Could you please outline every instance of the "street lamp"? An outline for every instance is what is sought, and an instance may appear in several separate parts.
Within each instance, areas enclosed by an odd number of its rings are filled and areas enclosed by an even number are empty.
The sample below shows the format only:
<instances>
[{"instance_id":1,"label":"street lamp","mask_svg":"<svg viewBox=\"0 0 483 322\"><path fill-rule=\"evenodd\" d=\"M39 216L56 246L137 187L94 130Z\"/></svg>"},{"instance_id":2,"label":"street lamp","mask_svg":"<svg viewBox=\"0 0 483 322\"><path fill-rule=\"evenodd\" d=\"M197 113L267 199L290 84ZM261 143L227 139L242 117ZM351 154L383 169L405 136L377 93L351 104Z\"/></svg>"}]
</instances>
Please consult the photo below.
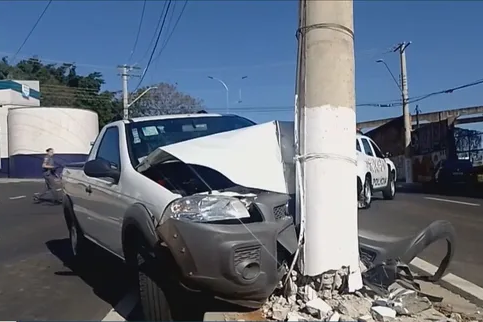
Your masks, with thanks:
<instances>
[{"instance_id":1,"label":"street lamp","mask_svg":"<svg viewBox=\"0 0 483 322\"><path fill-rule=\"evenodd\" d=\"M230 105L229 93L229 89L225 82L218 78L211 76L206 76L210 79L217 81L223 85L226 91L226 113L230 112L229 111Z\"/></svg>"},{"instance_id":2,"label":"street lamp","mask_svg":"<svg viewBox=\"0 0 483 322\"><path fill-rule=\"evenodd\" d=\"M401 92L402 92L402 88L400 87L399 83L392 72L389 67L384 60L380 59L379 59L375 61L377 62L375 63L382 63L384 65L386 69L390 74L396 85Z\"/></svg>"},{"instance_id":3,"label":"street lamp","mask_svg":"<svg viewBox=\"0 0 483 322\"><path fill-rule=\"evenodd\" d=\"M242 103L242 90L240 86L239 91L239 98L238 102L239 104ZM247 79L248 77L249 76L245 76L241 77L241 80Z\"/></svg>"}]
</instances>

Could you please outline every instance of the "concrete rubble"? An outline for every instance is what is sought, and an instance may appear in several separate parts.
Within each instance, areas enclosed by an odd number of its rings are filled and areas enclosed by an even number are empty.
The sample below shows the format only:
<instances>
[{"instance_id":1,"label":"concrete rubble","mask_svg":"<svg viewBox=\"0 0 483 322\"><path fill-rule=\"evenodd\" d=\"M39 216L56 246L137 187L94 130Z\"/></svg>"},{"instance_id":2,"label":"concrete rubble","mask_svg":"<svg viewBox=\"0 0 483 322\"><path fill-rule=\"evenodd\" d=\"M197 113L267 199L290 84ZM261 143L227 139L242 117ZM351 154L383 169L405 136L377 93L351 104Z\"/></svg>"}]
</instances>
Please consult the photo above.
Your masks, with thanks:
<instances>
[{"instance_id":1,"label":"concrete rubble","mask_svg":"<svg viewBox=\"0 0 483 322\"><path fill-rule=\"evenodd\" d=\"M353 294L344 293L347 280L348 271L346 269L327 273L316 279L309 279L300 275L296 271L292 271L286 281L285 285L279 289L270 297L261 310L263 317L269 320L284 321L334 321L384 322L391 321L411 322L422 321L445 322L472 322L454 313L449 316L437 310L435 304L428 299L429 297L434 301L434 297L422 295L416 290L400 285L394 280L386 280L383 297L380 291L366 285L360 290ZM364 276L371 276L369 273Z\"/></svg>"}]
</instances>

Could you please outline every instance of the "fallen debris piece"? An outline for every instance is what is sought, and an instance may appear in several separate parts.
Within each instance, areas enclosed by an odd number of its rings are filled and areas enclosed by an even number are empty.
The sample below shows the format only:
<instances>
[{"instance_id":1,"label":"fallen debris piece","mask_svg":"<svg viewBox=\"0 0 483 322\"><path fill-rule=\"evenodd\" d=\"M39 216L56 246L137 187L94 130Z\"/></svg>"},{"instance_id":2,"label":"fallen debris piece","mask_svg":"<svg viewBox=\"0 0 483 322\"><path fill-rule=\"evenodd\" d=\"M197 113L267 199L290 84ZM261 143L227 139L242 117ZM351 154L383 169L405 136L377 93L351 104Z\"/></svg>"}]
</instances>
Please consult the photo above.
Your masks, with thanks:
<instances>
[{"instance_id":1,"label":"fallen debris piece","mask_svg":"<svg viewBox=\"0 0 483 322\"><path fill-rule=\"evenodd\" d=\"M388 307L384 306L375 306L371 308L372 317L377 321L382 322L392 321L396 316L396 311Z\"/></svg>"},{"instance_id":2,"label":"fallen debris piece","mask_svg":"<svg viewBox=\"0 0 483 322\"><path fill-rule=\"evenodd\" d=\"M315 317L320 318L327 316L332 310L332 307L323 300L320 298L316 298L306 303L306 308L310 310L311 311L315 311Z\"/></svg>"},{"instance_id":3,"label":"fallen debris piece","mask_svg":"<svg viewBox=\"0 0 483 322\"><path fill-rule=\"evenodd\" d=\"M358 319L358 322L369 322L373 321L373 319L371 315L362 315L364 316L360 316Z\"/></svg>"},{"instance_id":4,"label":"fallen debris piece","mask_svg":"<svg viewBox=\"0 0 483 322\"><path fill-rule=\"evenodd\" d=\"M272 318L278 321L284 321L288 315L290 311L290 307L284 306L283 305L283 304L276 303L272 308Z\"/></svg>"}]
</instances>

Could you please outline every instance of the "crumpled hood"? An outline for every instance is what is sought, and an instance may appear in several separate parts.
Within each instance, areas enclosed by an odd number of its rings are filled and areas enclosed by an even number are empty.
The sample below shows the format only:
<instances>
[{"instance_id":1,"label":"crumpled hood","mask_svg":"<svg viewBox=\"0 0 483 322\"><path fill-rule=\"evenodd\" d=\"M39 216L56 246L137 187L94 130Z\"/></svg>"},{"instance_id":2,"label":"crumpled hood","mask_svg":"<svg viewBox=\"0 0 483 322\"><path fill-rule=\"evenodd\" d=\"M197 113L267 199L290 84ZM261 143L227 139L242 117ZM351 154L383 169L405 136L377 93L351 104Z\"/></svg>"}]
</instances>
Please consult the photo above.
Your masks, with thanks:
<instances>
[{"instance_id":1,"label":"crumpled hood","mask_svg":"<svg viewBox=\"0 0 483 322\"><path fill-rule=\"evenodd\" d=\"M138 171L143 171L153 165L171 160L176 158L187 164L193 164L211 168L219 172L236 184L246 187L281 193L294 193L294 174L293 157L294 153L293 138L293 122L284 122L274 121L249 127L194 139L158 148L146 157L139 166Z\"/></svg>"}]
</instances>

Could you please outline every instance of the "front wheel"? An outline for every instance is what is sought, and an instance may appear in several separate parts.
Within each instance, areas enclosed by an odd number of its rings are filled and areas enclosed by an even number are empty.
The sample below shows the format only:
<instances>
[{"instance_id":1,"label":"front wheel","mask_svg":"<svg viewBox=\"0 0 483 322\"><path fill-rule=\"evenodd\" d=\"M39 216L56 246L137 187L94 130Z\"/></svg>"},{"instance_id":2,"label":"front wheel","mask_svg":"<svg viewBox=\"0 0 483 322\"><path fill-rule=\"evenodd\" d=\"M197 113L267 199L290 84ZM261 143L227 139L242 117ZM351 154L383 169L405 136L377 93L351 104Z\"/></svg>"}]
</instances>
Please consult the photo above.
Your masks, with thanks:
<instances>
[{"instance_id":1,"label":"front wheel","mask_svg":"<svg viewBox=\"0 0 483 322\"><path fill-rule=\"evenodd\" d=\"M365 180L361 190L360 191L358 198L358 208L365 209L366 209L370 208L372 200L372 187L371 180L369 175L365 176Z\"/></svg>"},{"instance_id":2,"label":"front wheel","mask_svg":"<svg viewBox=\"0 0 483 322\"><path fill-rule=\"evenodd\" d=\"M138 292L144 321L173 321L170 303L168 301L166 292L169 292L169 280L164 271L162 265L150 249L141 241L137 240L131 246L129 255L127 259L135 286L137 292Z\"/></svg>"},{"instance_id":3,"label":"front wheel","mask_svg":"<svg viewBox=\"0 0 483 322\"><path fill-rule=\"evenodd\" d=\"M382 191L384 199L386 200L390 200L394 199L396 192L396 181L393 173L389 171L388 178L388 183L386 188Z\"/></svg>"},{"instance_id":4,"label":"front wheel","mask_svg":"<svg viewBox=\"0 0 483 322\"><path fill-rule=\"evenodd\" d=\"M80 268L84 263L87 251L86 250L88 242L84 235L82 230L74 217L71 222L68 226L69 230L69 238L71 251L73 258L73 264L77 267L75 268Z\"/></svg>"}]
</instances>

